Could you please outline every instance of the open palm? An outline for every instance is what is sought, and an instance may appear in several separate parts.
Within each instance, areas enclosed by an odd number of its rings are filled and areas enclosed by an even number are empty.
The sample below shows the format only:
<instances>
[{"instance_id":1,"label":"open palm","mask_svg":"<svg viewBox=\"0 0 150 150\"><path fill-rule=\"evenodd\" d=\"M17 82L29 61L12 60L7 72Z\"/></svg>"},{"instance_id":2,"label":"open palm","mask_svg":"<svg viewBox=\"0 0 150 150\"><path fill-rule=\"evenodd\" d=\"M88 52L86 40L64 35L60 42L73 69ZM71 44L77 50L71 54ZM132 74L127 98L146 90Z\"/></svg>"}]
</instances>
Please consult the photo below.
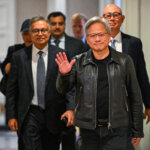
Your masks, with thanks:
<instances>
[{"instance_id":1,"label":"open palm","mask_svg":"<svg viewBox=\"0 0 150 150\"><path fill-rule=\"evenodd\" d=\"M66 74L70 72L72 68L72 67L76 60L74 58L69 64L69 62L65 53L64 51L63 53L59 52L56 56L57 58L55 60L58 65L60 73L62 74Z\"/></svg>"}]
</instances>

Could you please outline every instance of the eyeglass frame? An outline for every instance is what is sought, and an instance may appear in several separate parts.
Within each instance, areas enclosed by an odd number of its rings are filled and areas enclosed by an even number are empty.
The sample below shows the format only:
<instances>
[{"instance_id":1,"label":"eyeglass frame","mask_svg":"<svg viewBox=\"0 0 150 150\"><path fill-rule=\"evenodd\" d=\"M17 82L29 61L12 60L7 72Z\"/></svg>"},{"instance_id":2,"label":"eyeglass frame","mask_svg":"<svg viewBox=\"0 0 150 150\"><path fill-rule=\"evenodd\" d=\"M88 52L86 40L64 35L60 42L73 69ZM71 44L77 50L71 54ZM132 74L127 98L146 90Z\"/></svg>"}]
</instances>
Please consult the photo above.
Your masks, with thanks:
<instances>
[{"instance_id":1,"label":"eyeglass frame","mask_svg":"<svg viewBox=\"0 0 150 150\"><path fill-rule=\"evenodd\" d=\"M107 33L101 33L91 34L87 34L87 36L93 39L94 39L98 36L100 38L104 38L106 34L110 34L106 32Z\"/></svg>"},{"instance_id":2,"label":"eyeglass frame","mask_svg":"<svg viewBox=\"0 0 150 150\"><path fill-rule=\"evenodd\" d=\"M34 34L39 34L40 31L43 35L44 34L49 31L49 29L43 28L41 29L31 29L31 32Z\"/></svg>"},{"instance_id":3,"label":"eyeglass frame","mask_svg":"<svg viewBox=\"0 0 150 150\"><path fill-rule=\"evenodd\" d=\"M103 17L107 19L110 19L113 15L113 18L117 19L121 18L119 17L122 16L122 13L118 12L113 12L115 13L109 13L103 14ZM111 15L109 17L107 16L106 18L106 15Z\"/></svg>"}]
</instances>

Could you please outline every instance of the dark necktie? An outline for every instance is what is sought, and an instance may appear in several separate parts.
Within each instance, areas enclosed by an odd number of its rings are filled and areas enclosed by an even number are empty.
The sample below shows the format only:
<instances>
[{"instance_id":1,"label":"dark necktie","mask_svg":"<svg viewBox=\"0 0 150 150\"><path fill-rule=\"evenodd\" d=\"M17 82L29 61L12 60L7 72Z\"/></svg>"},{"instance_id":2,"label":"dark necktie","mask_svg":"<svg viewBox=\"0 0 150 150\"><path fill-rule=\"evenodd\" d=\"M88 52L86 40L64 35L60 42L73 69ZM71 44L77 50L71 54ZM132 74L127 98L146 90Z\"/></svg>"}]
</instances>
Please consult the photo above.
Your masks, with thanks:
<instances>
[{"instance_id":1,"label":"dark necktie","mask_svg":"<svg viewBox=\"0 0 150 150\"><path fill-rule=\"evenodd\" d=\"M114 39L112 39L111 42L111 47L116 50L116 48L115 44L116 40Z\"/></svg>"},{"instance_id":2,"label":"dark necktie","mask_svg":"<svg viewBox=\"0 0 150 150\"><path fill-rule=\"evenodd\" d=\"M38 52L39 56L39 57L37 65L37 90L38 104L40 107L44 109L45 107L45 65L44 60L42 54L44 53L41 51Z\"/></svg>"},{"instance_id":3,"label":"dark necktie","mask_svg":"<svg viewBox=\"0 0 150 150\"><path fill-rule=\"evenodd\" d=\"M57 47L59 47L60 40L59 39L55 39L54 42Z\"/></svg>"}]
</instances>

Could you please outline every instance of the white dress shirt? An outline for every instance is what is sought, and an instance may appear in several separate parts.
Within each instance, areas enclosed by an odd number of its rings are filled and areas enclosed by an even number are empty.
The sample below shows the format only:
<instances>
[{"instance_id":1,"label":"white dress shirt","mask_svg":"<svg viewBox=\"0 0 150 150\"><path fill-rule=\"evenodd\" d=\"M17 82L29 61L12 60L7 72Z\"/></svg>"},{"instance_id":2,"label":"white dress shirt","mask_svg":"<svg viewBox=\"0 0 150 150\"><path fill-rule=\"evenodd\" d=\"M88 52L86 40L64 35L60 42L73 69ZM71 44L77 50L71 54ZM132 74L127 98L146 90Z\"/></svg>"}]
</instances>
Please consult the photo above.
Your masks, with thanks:
<instances>
[{"instance_id":1,"label":"white dress shirt","mask_svg":"<svg viewBox=\"0 0 150 150\"><path fill-rule=\"evenodd\" d=\"M41 51L43 51L43 54L42 55L44 60L45 66L45 76L47 72L48 58L48 45L43 49L41 50L37 49L34 45L33 43L32 54L32 69L33 81L34 91L34 95L32 100L32 104L34 105L38 105L37 90L37 64L39 56L38 52Z\"/></svg>"},{"instance_id":2,"label":"white dress shirt","mask_svg":"<svg viewBox=\"0 0 150 150\"><path fill-rule=\"evenodd\" d=\"M60 39L59 48L65 49L65 36L63 36L59 39L59 41ZM52 35L51 40L51 44L56 46L55 42L53 41L56 40Z\"/></svg>"},{"instance_id":3,"label":"white dress shirt","mask_svg":"<svg viewBox=\"0 0 150 150\"><path fill-rule=\"evenodd\" d=\"M114 38L110 37L112 38L110 39L115 39L115 45L116 49L118 52L122 52L122 41L121 32L119 32ZM111 46L111 42L109 42L110 47Z\"/></svg>"}]
</instances>

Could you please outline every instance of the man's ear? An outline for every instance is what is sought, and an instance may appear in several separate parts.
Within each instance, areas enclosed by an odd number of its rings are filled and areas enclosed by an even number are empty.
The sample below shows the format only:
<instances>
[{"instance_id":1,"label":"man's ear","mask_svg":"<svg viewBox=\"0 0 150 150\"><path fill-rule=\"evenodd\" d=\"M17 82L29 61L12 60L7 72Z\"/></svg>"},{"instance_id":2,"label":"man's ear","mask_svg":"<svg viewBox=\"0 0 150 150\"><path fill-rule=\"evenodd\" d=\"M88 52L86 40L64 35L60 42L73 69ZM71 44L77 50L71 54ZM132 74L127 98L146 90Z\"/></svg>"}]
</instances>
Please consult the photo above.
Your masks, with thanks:
<instances>
[{"instance_id":1,"label":"man's ear","mask_svg":"<svg viewBox=\"0 0 150 150\"><path fill-rule=\"evenodd\" d=\"M125 17L126 16L122 15L122 24L124 21Z\"/></svg>"}]
</instances>

